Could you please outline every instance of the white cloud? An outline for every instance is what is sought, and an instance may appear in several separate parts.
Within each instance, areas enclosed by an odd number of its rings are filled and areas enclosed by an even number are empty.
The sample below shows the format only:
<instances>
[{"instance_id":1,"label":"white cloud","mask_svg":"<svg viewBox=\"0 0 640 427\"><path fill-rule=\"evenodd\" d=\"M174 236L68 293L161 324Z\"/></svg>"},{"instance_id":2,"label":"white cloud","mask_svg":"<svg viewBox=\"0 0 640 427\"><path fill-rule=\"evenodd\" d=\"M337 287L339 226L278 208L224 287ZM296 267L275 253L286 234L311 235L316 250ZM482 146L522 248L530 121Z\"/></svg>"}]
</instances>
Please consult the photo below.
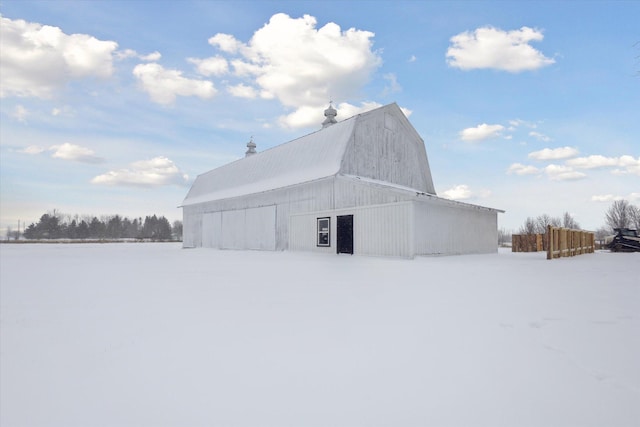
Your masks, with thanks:
<instances>
[{"instance_id":1,"label":"white cloud","mask_svg":"<svg viewBox=\"0 0 640 427\"><path fill-rule=\"evenodd\" d=\"M254 33L246 45L229 34L217 34L209 39L209 43L224 53L237 56L230 60L234 76L249 80L249 86L256 86L262 98L276 98L285 106L295 110L279 122L284 126L292 127L317 125L322 122L322 112L333 95L339 95L341 99L350 99L359 96L361 88L368 82L371 75L383 62L378 54L372 50L373 33L352 28L344 31L336 24L331 22L317 29L317 20L308 14L300 18L292 18L280 12L272 16L268 23Z\"/></svg>"},{"instance_id":2,"label":"white cloud","mask_svg":"<svg viewBox=\"0 0 640 427\"><path fill-rule=\"evenodd\" d=\"M93 178L90 183L97 184L109 185L142 186L147 187L169 185L185 185L188 180L188 176L180 171L173 161L165 157L160 156L149 160L138 161L131 164L129 168L111 171Z\"/></svg>"},{"instance_id":3,"label":"white cloud","mask_svg":"<svg viewBox=\"0 0 640 427\"><path fill-rule=\"evenodd\" d=\"M537 160L555 160L564 159L576 156L580 152L575 148L566 146L566 147L555 148L555 149L546 148L542 150L529 153L528 156L529 158Z\"/></svg>"},{"instance_id":4,"label":"white cloud","mask_svg":"<svg viewBox=\"0 0 640 427\"><path fill-rule=\"evenodd\" d=\"M508 168L507 173L509 174L513 174L521 176L526 175L532 175L539 174L541 171L537 168L533 166L529 165L525 165L518 163L514 163Z\"/></svg>"},{"instance_id":5,"label":"white cloud","mask_svg":"<svg viewBox=\"0 0 640 427\"><path fill-rule=\"evenodd\" d=\"M599 195L595 195L591 197L591 202L611 202L625 199L632 201L640 200L640 193L636 192L633 192L625 196L611 194Z\"/></svg>"},{"instance_id":6,"label":"white cloud","mask_svg":"<svg viewBox=\"0 0 640 427\"><path fill-rule=\"evenodd\" d=\"M416 61L417 59L417 57L415 55L411 55L411 56L408 61L409 62L411 63Z\"/></svg>"},{"instance_id":7,"label":"white cloud","mask_svg":"<svg viewBox=\"0 0 640 427\"><path fill-rule=\"evenodd\" d=\"M60 28L19 20L14 20L0 16L0 75L2 75L2 84L0 88L0 97L14 96L48 98L57 90L73 79L88 77L106 78L113 74L113 56L118 44L113 41L101 41L92 36L84 34L64 34Z\"/></svg>"},{"instance_id":8,"label":"white cloud","mask_svg":"<svg viewBox=\"0 0 640 427\"><path fill-rule=\"evenodd\" d=\"M514 128L521 126L523 126L534 129L537 128L537 124L520 119L509 120L509 124Z\"/></svg>"},{"instance_id":9,"label":"white cloud","mask_svg":"<svg viewBox=\"0 0 640 427\"><path fill-rule=\"evenodd\" d=\"M132 49L126 49L122 50L118 50L114 52L114 55L116 59L120 60L124 60L130 58L138 57L138 55L136 51Z\"/></svg>"},{"instance_id":10,"label":"white cloud","mask_svg":"<svg viewBox=\"0 0 640 427\"><path fill-rule=\"evenodd\" d=\"M40 154L48 149L43 147L32 145L18 151L19 152L24 154L35 155Z\"/></svg>"},{"instance_id":11,"label":"white cloud","mask_svg":"<svg viewBox=\"0 0 640 427\"><path fill-rule=\"evenodd\" d=\"M529 131L529 136L535 137L537 139L542 141L547 142L551 141L551 138L541 133L533 131L531 131L530 133Z\"/></svg>"},{"instance_id":12,"label":"white cloud","mask_svg":"<svg viewBox=\"0 0 640 427\"><path fill-rule=\"evenodd\" d=\"M465 70L478 69L497 69L515 73L528 70L533 70L555 63L553 59L546 57L540 52L528 44L533 41L541 41L544 37L540 30L524 27L518 30L505 31L492 27L481 27L472 32L468 31L458 34L450 39L451 44L446 53L447 62L449 66Z\"/></svg>"},{"instance_id":13,"label":"white cloud","mask_svg":"<svg viewBox=\"0 0 640 427\"><path fill-rule=\"evenodd\" d=\"M69 143L62 143L64 144L47 147L49 148L33 145L29 146L19 151L20 153L32 155L37 155L47 151L52 152L51 157L54 158L63 160L74 161L85 163L99 163L104 162L103 158L96 156L94 151L88 148Z\"/></svg>"},{"instance_id":14,"label":"white cloud","mask_svg":"<svg viewBox=\"0 0 640 427\"><path fill-rule=\"evenodd\" d=\"M468 185L461 184L463 185L457 185L447 190L440 193L441 196L448 199L457 200L462 200L469 199L472 195L471 191Z\"/></svg>"},{"instance_id":15,"label":"white cloud","mask_svg":"<svg viewBox=\"0 0 640 427\"><path fill-rule=\"evenodd\" d=\"M127 49L123 50L119 50L114 53L115 57L119 60L123 60L131 58L136 58L146 62L155 62L161 59L161 55L157 50L151 53L146 55L139 54L135 50L131 49Z\"/></svg>"},{"instance_id":16,"label":"white cloud","mask_svg":"<svg viewBox=\"0 0 640 427\"><path fill-rule=\"evenodd\" d=\"M20 122L25 123L27 123L27 118L30 113L25 107L21 105L17 105L14 109L13 113L10 115L14 118Z\"/></svg>"},{"instance_id":17,"label":"white cloud","mask_svg":"<svg viewBox=\"0 0 640 427\"><path fill-rule=\"evenodd\" d=\"M141 60L149 62L155 62L160 60L162 56L160 52L156 51L146 55L140 55L138 56Z\"/></svg>"},{"instance_id":18,"label":"white cloud","mask_svg":"<svg viewBox=\"0 0 640 427\"><path fill-rule=\"evenodd\" d=\"M591 169L611 167L618 167L613 172L617 174L629 174L640 175L640 157L636 158L629 155L625 155L618 157L607 157L600 155L593 155L586 157L582 157L568 160L566 164L573 167L581 169Z\"/></svg>"},{"instance_id":19,"label":"white cloud","mask_svg":"<svg viewBox=\"0 0 640 427\"><path fill-rule=\"evenodd\" d=\"M196 65L196 69L198 73L202 75L207 77L212 76L220 76L229 73L229 66L228 61L224 58L220 56L215 56L208 58L203 59L195 58L188 58L188 61Z\"/></svg>"},{"instance_id":20,"label":"white cloud","mask_svg":"<svg viewBox=\"0 0 640 427\"><path fill-rule=\"evenodd\" d=\"M618 200L622 200L624 197L611 194L608 194L604 195L595 195L591 197L591 201L596 202L610 202Z\"/></svg>"},{"instance_id":21,"label":"white cloud","mask_svg":"<svg viewBox=\"0 0 640 427\"><path fill-rule=\"evenodd\" d=\"M572 168L568 166L556 165L552 164L545 167L544 170L550 180L558 181L577 180L585 178L586 174L576 171Z\"/></svg>"},{"instance_id":22,"label":"white cloud","mask_svg":"<svg viewBox=\"0 0 640 427\"><path fill-rule=\"evenodd\" d=\"M496 124L497 125L489 125L484 123L472 128L467 128L463 130L459 133L460 137L463 141L468 141L473 142L498 137L504 129L504 126Z\"/></svg>"},{"instance_id":23,"label":"white cloud","mask_svg":"<svg viewBox=\"0 0 640 427\"><path fill-rule=\"evenodd\" d=\"M227 89L229 93L233 96L242 98L253 99L257 97L258 93L255 88L240 83L240 84L233 86L228 86Z\"/></svg>"},{"instance_id":24,"label":"white cloud","mask_svg":"<svg viewBox=\"0 0 640 427\"><path fill-rule=\"evenodd\" d=\"M469 186L465 184L461 184L453 187L440 193L442 197L453 200L466 200L472 198L486 198L491 196L491 191L486 189L481 189L476 191L472 190Z\"/></svg>"},{"instance_id":25,"label":"white cloud","mask_svg":"<svg viewBox=\"0 0 640 427\"><path fill-rule=\"evenodd\" d=\"M339 104L336 108L338 112L338 116L337 119L340 120L340 116L343 120L344 119L378 108L382 106L382 104L375 102L363 102L360 106L356 106L345 102Z\"/></svg>"},{"instance_id":26,"label":"white cloud","mask_svg":"<svg viewBox=\"0 0 640 427\"><path fill-rule=\"evenodd\" d=\"M591 156L572 159L566 162L568 165L573 166L578 168L589 169L607 167L618 166L618 158L612 158L599 155L591 155Z\"/></svg>"},{"instance_id":27,"label":"white cloud","mask_svg":"<svg viewBox=\"0 0 640 427\"><path fill-rule=\"evenodd\" d=\"M383 78L388 81L388 85L384 88L383 92L383 96L387 96L389 94L396 93L402 91L402 87L401 86L397 81L397 76L393 73L388 73L384 75L383 74Z\"/></svg>"},{"instance_id":28,"label":"white cloud","mask_svg":"<svg viewBox=\"0 0 640 427\"><path fill-rule=\"evenodd\" d=\"M75 111L70 107L68 106L64 106L62 107L56 107L52 108L51 113L52 116L57 117L71 117L75 115Z\"/></svg>"},{"instance_id":29,"label":"white cloud","mask_svg":"<svg viewBox=\"0 0 640 427\"><path fill-rule=\"evenodd\" d=\"M212 82L204 80L190 79L182 76L182 72L177 70L165 69L161 65L154 63L140 64L135 67L133 71L134 76L138 79L142 87L150 96L153 101L165 105L174 103L176 96L195 96L205 99L213 97L217 92Z\"/></svg>"},{"instance_id":30,"label":"white cloud","mask_svg":"<svg viewBox=\"0 0 640 427\"><path fill-rule=\"evenodd\" d=\"M213 46L219 48L221 51L229 53L235 53L239 51L245 45L236 39L233 35L219 33L208 39L208 43Z\"/></svg>"},{"instance_id":31,"label":"white cloud","mask_svg":"<svg viewBox=\"0 0 640 427\"><path fill-rule=\"evenodd\" d=\"M61 145L55 145L50 147L49 150L53 152L51 157L65 160L76 161L86 163L100 163L104 161L104 159L96 156L94 151L88 148L69 143L64 143Z\"/></svg>"}]
</instances>

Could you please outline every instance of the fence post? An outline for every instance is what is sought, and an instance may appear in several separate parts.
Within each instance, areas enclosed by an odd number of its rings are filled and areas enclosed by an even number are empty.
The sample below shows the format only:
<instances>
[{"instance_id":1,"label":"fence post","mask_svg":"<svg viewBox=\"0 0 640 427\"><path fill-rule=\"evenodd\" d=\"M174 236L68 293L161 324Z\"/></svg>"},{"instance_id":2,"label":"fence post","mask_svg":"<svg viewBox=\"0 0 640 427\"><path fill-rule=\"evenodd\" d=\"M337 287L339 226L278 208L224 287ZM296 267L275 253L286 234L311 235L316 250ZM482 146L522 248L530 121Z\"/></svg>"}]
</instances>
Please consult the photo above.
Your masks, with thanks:
<instances>
[{"instance_id":1,"label":"fence post","mask_svg":"<svg viewBox=\"0 0 640 427\"><path fill-rule=\"evenodd\" d=\"M589 253L594 253L595 249L595 234L592 232L562 228L558 228L548 225L545 237L547 241L547 259L551 259L565 257L572 257L578 255Z\"/></svg>"}]
</instances>

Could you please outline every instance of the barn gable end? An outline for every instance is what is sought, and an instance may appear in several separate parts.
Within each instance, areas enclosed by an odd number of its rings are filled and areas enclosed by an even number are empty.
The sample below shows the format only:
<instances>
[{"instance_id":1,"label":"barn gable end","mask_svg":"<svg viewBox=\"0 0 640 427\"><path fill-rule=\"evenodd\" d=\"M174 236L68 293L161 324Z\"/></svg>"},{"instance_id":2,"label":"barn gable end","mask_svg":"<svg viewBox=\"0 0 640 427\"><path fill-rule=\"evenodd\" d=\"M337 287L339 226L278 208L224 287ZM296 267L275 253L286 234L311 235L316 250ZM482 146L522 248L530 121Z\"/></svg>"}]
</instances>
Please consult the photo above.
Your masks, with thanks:
<instances>
[{"instance_id":1,"label":"barn gable end","mask_svg":"<svg viewBox=\"0 0 640 427\"><path fill-rule=\"evenodd\" d=\"M393 103L360 116L352 138L344 156L340 170L342 174L364 177L412 188L425 193L436 194L432 179L424 142L397 105Z\"/></svg>"}]
</instances>

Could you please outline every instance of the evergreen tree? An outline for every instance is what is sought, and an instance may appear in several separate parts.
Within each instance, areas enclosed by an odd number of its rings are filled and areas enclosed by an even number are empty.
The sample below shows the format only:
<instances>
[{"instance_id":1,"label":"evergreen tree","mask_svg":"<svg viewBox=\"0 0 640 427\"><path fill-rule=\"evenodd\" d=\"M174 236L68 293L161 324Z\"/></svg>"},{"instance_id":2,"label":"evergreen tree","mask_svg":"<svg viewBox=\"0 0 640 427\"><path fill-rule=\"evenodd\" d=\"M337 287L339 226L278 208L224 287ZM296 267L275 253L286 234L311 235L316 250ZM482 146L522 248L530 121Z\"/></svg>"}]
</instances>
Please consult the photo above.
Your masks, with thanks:
<instances>
[{"instance_id":1,"label":"evergreen tree","mask_svg":"<svg viewBox=\"0 0 640 427\"><path fill-rule=\"evenodd\" d=\"M89 225L89 237L98 239L106 237L105 236L105 224L98 219L97 217L93 217Z\"/></svg>"},{"instance_id":2,"label":"evergreen tree","mask_svg":"<svg viewBox=\"0 0 640 427\"><path fill-rule=\"evenodd\" d=\"M77 238L81 239L85 239L89 238L90 234L89 226L85 220L82 220L78 226L76 232Z\"/></svg>"}]
</instances>

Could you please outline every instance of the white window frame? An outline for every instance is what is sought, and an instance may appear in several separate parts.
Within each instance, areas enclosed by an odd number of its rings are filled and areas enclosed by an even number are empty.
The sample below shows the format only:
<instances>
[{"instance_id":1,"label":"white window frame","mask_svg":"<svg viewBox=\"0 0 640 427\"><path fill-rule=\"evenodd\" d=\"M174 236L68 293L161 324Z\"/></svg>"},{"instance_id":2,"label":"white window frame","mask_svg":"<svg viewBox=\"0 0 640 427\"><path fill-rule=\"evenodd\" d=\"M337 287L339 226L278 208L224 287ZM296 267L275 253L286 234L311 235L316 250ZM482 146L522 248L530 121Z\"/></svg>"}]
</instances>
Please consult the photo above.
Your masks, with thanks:
<instances>
[{"instance_id":1,"label":"white window frame","mask_svg":"<svg viewBox=\"0 0 640 427\"><path fill-rule=\"evenodd\" d=\"M317 220L317 233L316 237L317 243L316 241L318 247L331 247L331 237L330 233L331 227L331 217L318 217ZM326 228L321 228L321 223L324 223L326 220ZM324 238L321 242L321 236L326 236L326 243Z\"/></svg>"}]
</instances>

